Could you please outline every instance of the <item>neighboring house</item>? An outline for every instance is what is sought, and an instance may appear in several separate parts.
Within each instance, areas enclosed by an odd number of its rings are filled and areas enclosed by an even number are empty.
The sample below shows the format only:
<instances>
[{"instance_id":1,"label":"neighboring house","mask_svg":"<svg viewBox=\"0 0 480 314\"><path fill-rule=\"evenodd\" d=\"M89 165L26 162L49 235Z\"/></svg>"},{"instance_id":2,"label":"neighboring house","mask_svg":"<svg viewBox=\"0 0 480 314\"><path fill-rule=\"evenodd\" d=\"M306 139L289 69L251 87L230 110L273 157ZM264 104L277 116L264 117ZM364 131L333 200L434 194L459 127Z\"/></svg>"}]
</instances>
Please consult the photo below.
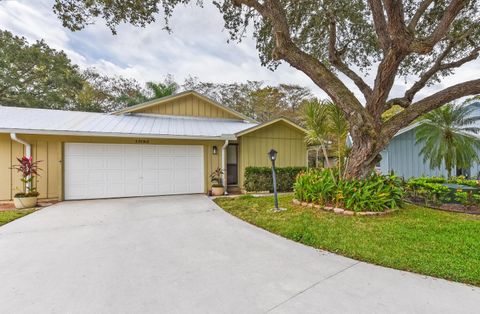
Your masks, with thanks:
<instances>
[{"instance_id":1,"label":"neighboring house","mask_svg":"<svg viewBox=\"0 0 480 314\"><path fill-rule=\"evenodd\" d=\"M278 167L291 166L307 166L306 147L304 142L305 130L288 120L281 118L261 124L210 99L193 91L187 91L178 94L147 102L110 114L9 107L0 107L0 200L10 200L21 186L19 176L11 167L19 156L31 154L35 160L40 160L41 175L35 184L42 198L53 198L63 200L195 193L207 193L210 188L210 173L218 167L225 169L224 184L242 187L244 169L249 166L271 166L267 154L271 147L278 151L277 163Z\"/></svg>"},{"instance_id":2,"label":"neighboring house","mask_svg":"<svg viewBox=\"0 0 480 314\"><path fill-rule=\"evenodd\" d=\"M417 122L399 131L391 141L387 149L381 153L382 159L380 163L380 169L383 175L392 171L398 176L406 178L424 176L440 176L447 177L447 170L443 167L430 170L429 161L424 161L424 157L420 153L422 146L416 143L416 137L415 133L416 129L420 124ZM460 169L454 168L451 175L465 175L474 178L478 178L480 171L480 166L477 162L473 162L470 169ZM471 113L476 116L480 114L480 103L476 102L469 105L477 108Z\"/></svg>"}]
</instances>

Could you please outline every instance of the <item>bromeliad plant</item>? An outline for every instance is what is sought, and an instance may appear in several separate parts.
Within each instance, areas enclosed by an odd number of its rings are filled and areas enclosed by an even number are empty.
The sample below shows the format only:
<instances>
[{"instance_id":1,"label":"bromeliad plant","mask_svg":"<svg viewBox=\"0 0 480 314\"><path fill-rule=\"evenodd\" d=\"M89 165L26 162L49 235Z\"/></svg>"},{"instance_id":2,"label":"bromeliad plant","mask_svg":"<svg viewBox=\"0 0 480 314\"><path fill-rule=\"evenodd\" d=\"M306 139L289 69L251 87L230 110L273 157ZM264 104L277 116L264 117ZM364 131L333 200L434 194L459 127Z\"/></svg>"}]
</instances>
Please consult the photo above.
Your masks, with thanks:
<instances>
[{"instance_id":1,"label":"bromeliad plant","mask_svg":"<svg viewBox=\"0 0 480 314\"><path fill-rule=\"evenodd\" d=\"M40 194L36 190L36 189L33 185L35 176L39 176L39 170L43 170L37 166L42 161L33 161L32 157L23 156L22 158L17 158L18 164L11 167L22 175L21 181L23 185L23 192L15 194L15 198L28 197L36 197Z\"/></svg>"},{"instance_id":2,"label":"bromeliad plant","mask_svg":"<svg viewBox=\"0 0 480 314\"><path fill-rule=\"evenodd\" d=\"M295 194L295 198L301 201L317 203L318 204L339 207L357 212L362 211L383 211L401 206L403 195L403 190L401 184L401 180L397 177L392 175L384 176L373 174L362 180L349 180L341 179L336 182L333 180L329 170L319 170L313 169L298 175L294 188Z\"/></svg>"}]
</instances>

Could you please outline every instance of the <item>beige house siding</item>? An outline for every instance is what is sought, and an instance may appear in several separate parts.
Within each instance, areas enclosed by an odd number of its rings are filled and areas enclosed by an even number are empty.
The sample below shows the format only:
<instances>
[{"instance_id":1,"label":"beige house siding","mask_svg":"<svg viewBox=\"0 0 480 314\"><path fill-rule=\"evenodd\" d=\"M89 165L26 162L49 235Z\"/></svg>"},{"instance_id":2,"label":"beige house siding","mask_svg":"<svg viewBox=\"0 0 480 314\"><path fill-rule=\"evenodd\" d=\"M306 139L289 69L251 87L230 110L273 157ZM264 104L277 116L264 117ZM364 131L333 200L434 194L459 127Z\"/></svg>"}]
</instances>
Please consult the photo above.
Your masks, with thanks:
<instances>
[{"instance_id":1,"label":"beige house siding","mask_svg":"<svg viewBox=\"0 0 480 314\"><path fill-rule=\"evenodd\" d=\"M20 176L17 172L10 169L12 165L12 161L16 161L16 156L22 156L24 151L23 145L15 142L12 143L8 134L0 134L0 200L7 200L11 199L12 195L22 188L22 185L20 181Z\"/></svg>"},{"instance_id":2,"label":"beige house siding","mask_svg":"<svg viewBox=\"0 0 480 314\"><path fill-rule=\"evenodd\" d=\"M32 144L32 155L35 160L41 160L40 167L42 169L36 183L37 189L40 193L40 198L50 198L63 199L63 144L68 142L85 143L108 143L127 144L146 143L154 145L204 145L205 194L211 187L209 175L216 167L221 167L221 148L224 142L208 140L203 141L195 140L140 139L133 138L69 136L37 135L27 135L19 134L18 137ZM12 199L13 195L22 188L20 177L15 171L10 169L12 165L16 163L16 158L21 157L24 153L23 145L11 140L9 134L0 134L0 200L8 200ZM218 154L213 156L213 146L218 146Z\"/></svg>"},{"instance_id":3,"label":"beige house siding","mask_svg":"<svg viewBox=\"0 0 480 314\"><path fill-rule=\"evenodd\" d=\"M244 169L249 166L272 166L267 154L271 148L275 149L278 153L276 164L278 167L297 166L307 166L307 148L304 140L305 134L300 130L282 121L265 127L239 137L239 182L241 187L243 187L244 181Z\"/></svg>"},{"instance_id":4,"label":"beige house siding","mask_svg":"<svg viewBox=\"0 0 480 314\"><path fill-rule=\"evenodd\" d=\"M136 113L157 114L165 115L184 116L209 117L210 118L239 119L239 117L198 97L191 95L186 96L171 100L171 101L154 105L141 109L135 110Z\"/></svg>"}]
</instances>

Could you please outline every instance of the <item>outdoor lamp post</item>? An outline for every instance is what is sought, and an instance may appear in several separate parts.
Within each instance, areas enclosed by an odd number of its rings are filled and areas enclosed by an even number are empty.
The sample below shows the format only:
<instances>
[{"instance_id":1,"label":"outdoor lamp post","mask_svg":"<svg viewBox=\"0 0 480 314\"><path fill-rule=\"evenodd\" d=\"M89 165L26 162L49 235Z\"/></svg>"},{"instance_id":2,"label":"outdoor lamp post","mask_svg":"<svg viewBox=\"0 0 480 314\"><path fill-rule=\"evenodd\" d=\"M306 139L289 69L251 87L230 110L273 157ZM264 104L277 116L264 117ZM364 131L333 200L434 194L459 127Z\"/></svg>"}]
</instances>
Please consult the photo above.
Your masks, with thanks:
<instances>
[{"instance_id":1,"label":"outdoor lamp post","mask_svg":"<svg viewBox=\"0 0 480 314\"><path fill-rule=\"evenodd\" d=\"M277 151L276 151L272 148L269 152L268 154L270 159L272 163L272 177L273 181L274 199L274 206L275 206L273 210L275 211L279 211L280 210L278 206L278 197L277 192L276 179L275 162L277 155Z\"/></svg>"}]
</instances>

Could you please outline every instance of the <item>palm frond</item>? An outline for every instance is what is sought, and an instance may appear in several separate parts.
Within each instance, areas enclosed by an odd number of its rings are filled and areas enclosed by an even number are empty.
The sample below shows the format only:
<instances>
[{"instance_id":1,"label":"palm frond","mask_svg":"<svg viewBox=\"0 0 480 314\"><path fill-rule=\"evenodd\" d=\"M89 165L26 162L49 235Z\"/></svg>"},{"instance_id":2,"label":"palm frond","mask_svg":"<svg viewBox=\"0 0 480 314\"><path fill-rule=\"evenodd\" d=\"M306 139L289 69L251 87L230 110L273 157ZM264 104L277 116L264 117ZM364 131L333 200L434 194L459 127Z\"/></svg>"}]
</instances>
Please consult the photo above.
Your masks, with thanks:
<instances>
[{"instance_id":1,"label":"palm frond","mask_svg":"<svg viewBox=\"0 0 480 314\"><path fill-rule=\"evenodd\" d=\"M423 145L420 151L425 161L429 161L430 169L439 168L444 165L449 175L454 167L469 168L474 161L479 161L477 152L480 150L480 139L472 134L480 133L480 128L477 123L480 119L480 116L473 116L474 108L468 106L448 104L426 114L421 121L422 123L416 130L416 144Z\"/></svg>"}]
</instances>

